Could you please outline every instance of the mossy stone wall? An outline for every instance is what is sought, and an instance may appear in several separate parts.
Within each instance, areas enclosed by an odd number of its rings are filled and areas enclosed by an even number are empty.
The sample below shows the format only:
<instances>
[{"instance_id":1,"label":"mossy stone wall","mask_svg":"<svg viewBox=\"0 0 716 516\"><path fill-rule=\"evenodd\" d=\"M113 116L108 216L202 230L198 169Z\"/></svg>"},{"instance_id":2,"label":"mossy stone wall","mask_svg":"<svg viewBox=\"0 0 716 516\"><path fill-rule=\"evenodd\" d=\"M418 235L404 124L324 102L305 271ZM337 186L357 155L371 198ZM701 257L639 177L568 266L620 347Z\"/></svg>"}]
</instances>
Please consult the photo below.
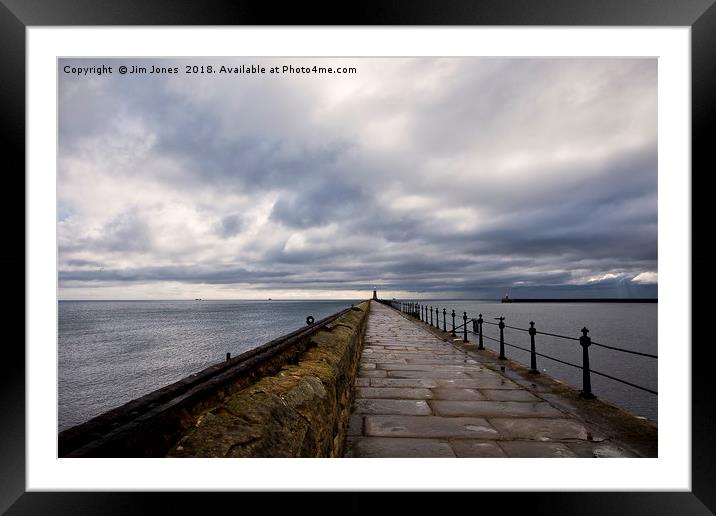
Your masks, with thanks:
<instances>
[{"instance_id":1,"label":"mossy stone wall","mask_svg":"<svg viewBox=\"0 0 716 516\"><path fill-rule=\"evenodd\" d=\"M265 376L252 385L228 397L219 405L199 418L198 422L181 437L167 454L172 457L341 457L354 393L353 388L360 357L370 301L360 304L312 336L307 350L300 355L296 363L283 366L276 374Z\"/></svg>"}]
</instances>

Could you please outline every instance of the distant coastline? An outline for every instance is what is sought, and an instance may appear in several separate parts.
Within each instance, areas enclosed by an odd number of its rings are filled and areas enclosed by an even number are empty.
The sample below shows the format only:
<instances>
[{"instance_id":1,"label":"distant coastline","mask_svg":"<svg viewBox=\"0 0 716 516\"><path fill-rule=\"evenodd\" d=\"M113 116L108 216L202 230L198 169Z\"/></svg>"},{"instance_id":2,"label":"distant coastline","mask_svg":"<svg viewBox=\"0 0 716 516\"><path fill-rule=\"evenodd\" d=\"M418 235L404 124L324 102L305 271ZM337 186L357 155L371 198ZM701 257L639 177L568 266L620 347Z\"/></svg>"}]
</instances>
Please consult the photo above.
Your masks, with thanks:
<instances>
[{"instance_id":1,"label":"distant coastline","mask_svg":"<svg viewBox=\"0 0 716 516\"><path fill-rule=\"evenodd\" d=\"M502 301L509 303L658 303L658 298L517 298L519 299L509 298L509 301Z\"/></svg>"}]
</instances>

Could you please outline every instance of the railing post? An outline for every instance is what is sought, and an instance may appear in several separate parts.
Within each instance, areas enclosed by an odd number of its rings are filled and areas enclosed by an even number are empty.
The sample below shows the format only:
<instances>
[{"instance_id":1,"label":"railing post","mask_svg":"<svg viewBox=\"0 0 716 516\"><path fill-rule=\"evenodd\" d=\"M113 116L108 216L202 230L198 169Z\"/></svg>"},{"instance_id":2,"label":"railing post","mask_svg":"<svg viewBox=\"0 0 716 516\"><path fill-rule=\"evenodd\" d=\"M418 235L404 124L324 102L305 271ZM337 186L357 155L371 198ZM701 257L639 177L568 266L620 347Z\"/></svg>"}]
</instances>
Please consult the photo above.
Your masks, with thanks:
<instances>
[{"instance_id":1,"label":"railing post","mask_svg":"<svg viewBox=\"0 0 716 516\"><path fill-rule=\"evenodd\" d=\"M451 334L454 338L456 336L455 325L455 311L453 308L452 313L452 329Z\"/></svg>"},{"instance_id":2,"label":"railing post","mask_svg":"<svg viewBox=\"0 0 716 516\"><path fill-rule=\"evenodd\" d=\"M589 331L585 326L581 329L582 335L579 340L583 350L583 389L580 395L581 398L588 399L593 399L596 397L591 390L591 382L589 358L589 354L588 349L591 344L591 338L587 335Z\"/></svg>"},{"instance_id":3,"label":"railing post","mask_svg":"<svg viewBox=\"0 0 716 516\"><path fill-rule=\"evenodd\" d=\"M468 342L467 331L468 333L467 324L467 320L468 318L466 312L464 312L463 319L464 322L463 327L464 336L463 337L463 342L467 343Z\"/></svg>"},{"instance_id":4,"label":"railing post","mask_svg":"<svg viewBox=\"0 0 716 516\"><path fill-rule=\"evenodd\" d=\"M536 360L535 337L537 331L535 328L535 324L532 320L530 323L530 327L528 331L530 336L531 344L531 367L528 373L535 374L539 374L537 367Z\"/></svg>"},{"instance_id":5,"label":"railing post","mask_svg":"<svg viewBox=\"0 0 716 516\"><path fill-rule=\"evenodd\" d=\"M431 305L430 310L430 326L433 326L433 308Z\"/></svg>"},{"instance_id":6,"label":"railing post","mask_svg":"<svg viewBox=\"0 0 716 516\"><path fill-rule=\"evenodd\" d=\"M478 350L484 350L483 341L483 332L482 330L483 320L481 312L478 317L478 329L479 335Z\"/></svg>"},{"instance_id":7,"label":"railing post","mask_svg":"<svg viewBox=\"0 0 716 516\"><path fill-rule=\"evenodd\" d=\"M498 325L500 330L500 354L498 358L505 361L506 357L504 353L504 331L505 325L504 321L505 317L501 316L502 317L496 318L500 321Z\"/></svg>"},{"instance_id":8,"label":"railing post","mask_svg":"<svg viewBox=\"0 0 716 516\"><path fill-rule=\"evenodd\" d=\"M447 309L443 308L443 331L446 332L446 310Z\"/></svg>"}]
</instances>

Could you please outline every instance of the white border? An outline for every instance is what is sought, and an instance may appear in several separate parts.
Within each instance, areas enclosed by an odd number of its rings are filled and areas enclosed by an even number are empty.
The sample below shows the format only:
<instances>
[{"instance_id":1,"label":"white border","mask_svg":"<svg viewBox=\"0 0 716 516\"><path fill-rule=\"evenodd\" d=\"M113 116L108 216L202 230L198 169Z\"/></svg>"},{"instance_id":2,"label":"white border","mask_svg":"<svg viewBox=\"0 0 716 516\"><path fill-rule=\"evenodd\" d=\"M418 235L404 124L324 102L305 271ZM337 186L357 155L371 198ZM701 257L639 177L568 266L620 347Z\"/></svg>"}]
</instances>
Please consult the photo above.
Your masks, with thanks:
<instances>
[{"instance_id":1,"label":"white border","mask_svg":"<svg viewBox=\"0 0 716 516\"><path fill-rule=\"evenodd\" d=\"M27 490L298 490L311 489L424 490L691 490L690 333L683 330L691 322L690 161L690 31L689 27L653 28L208 28L62 28L30 27L27 31L27 192L28 268L27 291ZM659 121L659 334L660 346L659 391L659 459L467 459L457 460L435 459L399 460L377 459L56 459L56 268L55 227L56 73L58 56L227 56L659 56ZM665 324L665 315L680 324Z\"/></svg>"}]
</instances>

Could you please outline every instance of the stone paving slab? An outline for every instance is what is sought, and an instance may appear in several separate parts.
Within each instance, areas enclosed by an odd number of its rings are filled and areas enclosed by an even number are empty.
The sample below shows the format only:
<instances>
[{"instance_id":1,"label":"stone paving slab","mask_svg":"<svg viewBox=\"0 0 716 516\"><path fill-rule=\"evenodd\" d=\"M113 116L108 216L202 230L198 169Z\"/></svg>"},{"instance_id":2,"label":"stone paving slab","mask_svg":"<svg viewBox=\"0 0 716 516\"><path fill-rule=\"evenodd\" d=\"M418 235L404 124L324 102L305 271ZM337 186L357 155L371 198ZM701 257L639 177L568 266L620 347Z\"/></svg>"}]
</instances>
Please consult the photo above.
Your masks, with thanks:
<instances>
[{"instance_id":1,"label":"stone paving slab","mask_svg":"<svg viewBox=\"0 0 716 516\"><path fill-rule=\"evenodd\" d=\"M569 442L565 444L579 457L586 458L630 458L638 456L624 448L609 442L594 443L590 442Z\"/></svg>"},{"instance_id":2,"label":"stone paving slab","mask_svg":"<svg viewBox=\"0 0 716 516\"><path fill-rule=\"evenodd\" d=\"M432 412L426 401L422 400L400 399L378 399L360 398L355 400L354 407L355 414L385 414L416 415L420 416L427 415L431 415Z\"/></svg>"},{"instance_id":3,"label":"stone paving slab","mask_svg":"<svg viewBox=\"0 0 716 516\"><path fill-rule=\"evenodd\" d=\"M456 400L460 401L473 400L485 400L487 399L485 395L477 389L463 388L436 388L431 390L434 398L440 400Z\"/></svg>"},{"instance_id":4,"label":"stone paving slab","mask_svg":"<svg viewBox=\"0 0 716 516\"><path fill-rule=\"evenodd\" d=\"M470 401L434 400L429 403L436 415L449 416L468 416L489 417L493 416L510 417L559 417L563 414L545 402L539 402L535 403L529 402L497 401L480 401L476 400Z\"/></svg>"},{"instance_id":5,"label":"stone paving slab","mask_svg":"<svg viewBox=\"0 0 716 516\"><path fill-rule=\"evenodd\" d=\"M439 354L434 351L425 350L421 350L417 352L408 352L397 354L394 353L393 356L398 356L404 359L408 362L413 362L417 363L426 362L443 362L449 358L449 356Z\"/></svg>"},{"instance_id":6,"label":"stone paving slab","mask_svg":"<svg viewBox=\"0 0 716 516\"><path fill-rule=\"evenodd\" d=\"M385 378L370 378L370 387L392 387L415 388L432 388L437 387L438 384L436 380L417 378L419 379L407 379Z\"/></svg>"},{"instance_id":7,"label":"stone paving slab","mask_svg":"<svg viewBox=\"0 0 716 516\"><path fill-rule=\"evenodd\" d=\"M454 371L457 372L475 372L475 367L469 364L461 365L457 365L453 363L446 363L427 365L409 363L401 363L397 362L385 363L380 362L375 364L376 369L395 371L410 371L450 373Z\"/></svg>"},{"instance_id":8,"label":"stone paving slab","mask_svg":"<svg viewBox=\"0 0 716 516\"><path fill-rule=\"evenodd\" d=\"M503 418L490 418L490 423L509 439L531 439L540 441L561 440L602 440L599 434L595 434L589 431L584 424L574 419L518 418Z\"/></svg>"},{"instance_id":9,"label":"stone paving slab","mask_svg":"<svg viewBox=\"0 0 716 516\"><path fill-rule=\"evenodd\" d=\"M384 378L387 376L387 372L383 370L363 370L359 369L359 378L372 377L379 377Z\"/></svg>"},{"instance_id":10,"label":"stone paving slab","mask_svg":"<svg viewBox=\"0 0 716 516\"><path fill-rule=\"evenodd\" d=\"M387 387L361 387L356 389L356 397L359 398L396 399L428 399L433 397L433 393L430 389L424 388Z\"/></svg>"},{"instance_id":11,"label":"stone paving slab","mask_svg":"<svg viewBox=\"0 0 716 516\"><path fill-rule=\"evenodd\" d=\"M439 387L446 388L465 388L488 389L521 389L519 386L512 382L507 382L501 379L487 376L487 377L479 379L471 378L448 378L436 379L436 382Z\"/></svg>"},{"instance_id":12,"label":"stone paving slab","mask_svg":"<svg viewBox=\"0 0 716 516\"><path fill-rule=\"evenodd\" d=\"M363 424L364 418L362 414L352 414L350 417L347 432L347 436L359 436L363 434Z\"/></svg>"},{"instance_id":13,"label":"stone paving slab","mask_svg":"<svg viewBox=\"0 0 716 516\"><path fill-rule=\"evenodd\" d=\"M387 372L387 376L393 378L417 378L440 379L452 379L457 378L468 379L472 378L467 373L459 371L437 371L433 370L425 371L401 371L391 370Z\"/></svg>"},{"instance_id":14,"label":"stone paving slab","mask_svg":"<svg viewBox=\"0 0 716 516\"><path fill-rule=\"evenodd\" d=\"M348 456L357 457L392 458L416 457L429 458L455 457L456 455L447 440L443 440L422 438L395 438L367 437L356 442Z\"/></svg>"},{"instance_id":15,"label":"stone paving slab","mask_svg":"<svg viewBox=\"0 0 716 516\"><path fill-rule=\"evenodd\" d=\"M372 301L359 368L352 414L349 420L346 457L627 457L636 455L620 445L608 441L603 433L577 418L569 408L571 404L548 392L549 382L538 375L531 381L507 370L493 359L468 354L448 340L441 340L423 325L386 306Z\"/></svg>"},{"instance_id":16,"label":"stone paving slab","mask_svg":"<svg viewBox=\"0 0 716 516\"><path fill-rule=\"evenodd\" d=\"M496 441L485 441L469 439L454 439L449 442L457 457L474 458L507 457L507 455Z\"/></svg>"},{"instance_id":17,"label":"stone paving slab","mask_svg":"<svg viewBox=\"0 0 716 516\"><path fill-rule=\"evenodd\" d=\"M364 424L364 435L369 436L424 437L428 438L439 437L450 438L458 437L492 439L500 438L499 432L488 423L484 418L466 417L407 416L394 416L379 415L375 416L366 416Z\"/></svg>"},{"instance_id":18,"label":"stone paving slab","mask_svg":"<svg viewBox=\"0 0 716 516\"><path fill-rule=\"evenodd\" d=\"M497 401L506 401L535 402L542 400L530 392L523 390L515 390L501 389L497 390L487 389L481 389L481 392L487 399Z\"/></svg>"},{"instance_id":19,"label":"stone paving slab","mask_svg":"<svg viewBox=\"0 0 716 516\"><path fill-rule=\"evenodd\" d=\"M576 457L576 454L564 444L558 443L527 441L506 441L499 444L509 457L518 458L543 458L566 457Z\"/></svg>"}]
</instances>

